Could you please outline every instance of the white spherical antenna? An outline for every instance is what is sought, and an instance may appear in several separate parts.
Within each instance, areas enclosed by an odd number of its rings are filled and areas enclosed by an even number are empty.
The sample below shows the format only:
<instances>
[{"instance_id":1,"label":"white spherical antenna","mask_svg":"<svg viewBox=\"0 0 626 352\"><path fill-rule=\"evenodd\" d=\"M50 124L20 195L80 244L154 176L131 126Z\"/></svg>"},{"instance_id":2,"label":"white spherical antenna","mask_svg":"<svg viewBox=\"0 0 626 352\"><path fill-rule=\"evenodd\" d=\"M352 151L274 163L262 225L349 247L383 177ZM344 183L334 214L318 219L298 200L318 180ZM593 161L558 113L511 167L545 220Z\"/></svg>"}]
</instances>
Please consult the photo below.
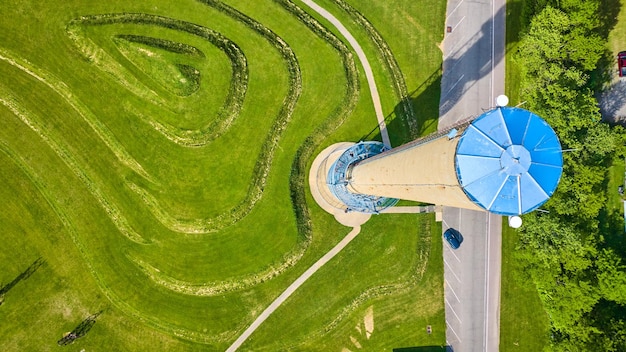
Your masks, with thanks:
<instances>
[{"instance_id":1,"label":"white spherical antenna","mask_svg":"<svg viewBox=\"0 0 626 352\"><path fill-rule=\"evenodd\" d=\"M510 216L508 220L509 222L509 226L512 228L518 228L522 225L522 221L521 217L517 216Z\"/></svg>"},{"instance_id":2,"label":"white spherical antenna","mask_svg":"<svg viewBox=\"0 0 626 352\"><path fill-rule=\"evenodd\" d=\"M502 107L507 106L509 102L509 98L505 95L499 95L496 99L496 104L497 106Z\"/></svg>"}]
</instances>

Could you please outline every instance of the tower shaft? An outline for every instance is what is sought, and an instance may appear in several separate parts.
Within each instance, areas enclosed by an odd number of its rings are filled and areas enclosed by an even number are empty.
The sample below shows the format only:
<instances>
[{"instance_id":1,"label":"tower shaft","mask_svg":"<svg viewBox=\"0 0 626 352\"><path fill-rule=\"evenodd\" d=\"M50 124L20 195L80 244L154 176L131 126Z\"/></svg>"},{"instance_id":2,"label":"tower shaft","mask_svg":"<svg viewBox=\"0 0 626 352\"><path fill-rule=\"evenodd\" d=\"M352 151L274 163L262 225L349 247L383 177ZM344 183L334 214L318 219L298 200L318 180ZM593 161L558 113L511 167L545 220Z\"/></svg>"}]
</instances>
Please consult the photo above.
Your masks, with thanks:
<instances>
[{"instance_id":1,"label":"tower shaft","mask_svg":"<svg viewBox=\"0 0 626 352\"><path fill-rule=\"evenodd\" d=\"M476 210L484 210L469 199L463 190L457 179L455 169L455 154L459 138L451 138L444 135L431 140L421 142L417 141L407 144L354 164L348 171L347 179L348 183L348 188L351 192L400 199L410 200L433 204L450 206Z\"/></svg>"},{"instance_id":2,"label":"tower shaft","mask_svg":"<svg viewBox=\"0 0 626 352\"><path fill-rule=\"evenodd\" d=\"M393 206L401 199L474 210L483 210L502 215L520 215L532 211L548 200L555 190L561 177L563 165L561 146L556 133L542 118L524 109L499 106L468 122L461 123L446 134L434 134L390 150L380 142L361 142L348 146L340 143L318 155L316 170L312 171L313 184L328 189L316 193L325 196L327 204L336 204L335 209L368 213L376 213Z\"/></svg>"}]
</instances>

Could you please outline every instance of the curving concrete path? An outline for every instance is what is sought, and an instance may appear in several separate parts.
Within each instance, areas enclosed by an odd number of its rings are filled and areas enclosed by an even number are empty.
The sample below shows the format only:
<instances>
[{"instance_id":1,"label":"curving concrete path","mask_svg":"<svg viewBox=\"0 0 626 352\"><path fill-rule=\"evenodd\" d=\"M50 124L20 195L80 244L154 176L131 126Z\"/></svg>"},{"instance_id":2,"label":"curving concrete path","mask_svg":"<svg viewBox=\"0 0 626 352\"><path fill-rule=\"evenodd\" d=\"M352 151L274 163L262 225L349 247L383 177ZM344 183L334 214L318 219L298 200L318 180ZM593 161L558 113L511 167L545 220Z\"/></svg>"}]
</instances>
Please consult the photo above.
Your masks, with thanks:
<instances>
[{"instance_id":1,"label":"curving concrete path","mask_svg":"<svg viewBox=\"0 0 626 352\"><path fill-rule=\"evenodd\" d=\"M301 1L323 17L339 30L339 31L348 41L357 55L364 69L375 111L379 126L383 144L389 147L391 147L390 141L380 100L372 69L364 52L357 41L340 21L329 12L311 0L301 0Z\"/></svg>"},{"instance_id":2,"label":"curving concrete path","mask_svg":"<svg viewBox=\"0 0 626 352\"><path fill-rule=\"evenodd\" d=\"M307 280L320 268L334 257L354 239L360 232L360 225L369 219L370 214L360 214L339 212L331 211L342 224L349 226L353 226L353 229L334 247L310 267L274 300L254 321L231 345L225 352L233 352L237 350L261 324ZM363 50L356 40L339 20L326 10L310 0L302 0L302 2L333 24L348 41L357 55L364 69L382 138L382 141L386 146L391 147L379 95L371 67Z\"/></svg>"}]
</instances>

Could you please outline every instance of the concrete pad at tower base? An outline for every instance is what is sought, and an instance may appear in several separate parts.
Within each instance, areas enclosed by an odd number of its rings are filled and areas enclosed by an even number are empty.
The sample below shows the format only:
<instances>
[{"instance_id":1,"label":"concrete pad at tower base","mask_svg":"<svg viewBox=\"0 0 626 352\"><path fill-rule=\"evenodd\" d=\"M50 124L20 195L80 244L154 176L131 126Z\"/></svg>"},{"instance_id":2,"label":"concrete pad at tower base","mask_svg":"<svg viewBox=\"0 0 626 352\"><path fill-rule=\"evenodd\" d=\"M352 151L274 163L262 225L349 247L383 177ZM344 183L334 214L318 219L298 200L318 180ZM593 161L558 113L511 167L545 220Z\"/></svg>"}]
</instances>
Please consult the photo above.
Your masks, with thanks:
<instances>
[{"instance_id":1,"label":"concrete pad at tower base","mask_svg":"<svg viewBox=\"0 0 626 352\"><path fill-rule=\"evenodd\" d=\"M309 184L313 198L320 207L327 212L333 215L337 221L343 225L350 227L360 226L371 218L371 214L358 212L351 212L346 205L334 196L327 187L326 182L329 169L333 164L343 153L346 150L356 143L343 142L334 144L324 149L314 160L309 173Z\"/></svg>"}]
</instances>

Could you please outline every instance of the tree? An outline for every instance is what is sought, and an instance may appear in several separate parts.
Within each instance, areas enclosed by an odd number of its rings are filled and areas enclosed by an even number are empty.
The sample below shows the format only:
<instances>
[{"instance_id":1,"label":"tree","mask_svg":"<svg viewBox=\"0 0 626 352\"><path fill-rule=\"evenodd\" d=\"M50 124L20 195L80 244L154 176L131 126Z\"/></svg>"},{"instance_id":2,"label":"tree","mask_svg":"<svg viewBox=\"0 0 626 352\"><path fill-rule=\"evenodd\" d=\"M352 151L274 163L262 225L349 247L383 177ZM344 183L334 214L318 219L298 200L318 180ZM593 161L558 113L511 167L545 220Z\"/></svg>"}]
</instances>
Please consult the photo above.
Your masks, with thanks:
<instances>
[{"instance_id":1,"label":"tree","mask_svg":"<svg viewBox=\"0 0 626 352\"><path fill-rule=\"evenodd\" d=\"M570 149L563 156L564 169L558 189L543 207L548 213L533 213L525 215L516 254L523 264L524 272L535 284L551 322L552 336L550 349L556 351L593 350L622 351L626 348L626 335L624 331L626 316L626 271L618 254L606 247L601 232L607 226L600 226L600 215L606 203L606 182L607 170L615 156L624 154L625 132L620 128L614 128L602 123L590 76L597 66L605 46L599 15L599 0L535 0L525 9L531 9L535 15L521 41L516 58L522 68L521 94L529 109L545 118L555 130L564 149Z\"/></svg>"},{"instance_id":2,"label":"tree","mask_svg":"<svg viewBox=\"0 0 626 352\"><path fill-rule=\"evenodd\" d=\"M621 305L626 305L626 266L622 265L620 257L611 249L603 249L599 254L596 261L598 286L600 293L604 299L616 302Z\"/></svg>"}]
</instances>

